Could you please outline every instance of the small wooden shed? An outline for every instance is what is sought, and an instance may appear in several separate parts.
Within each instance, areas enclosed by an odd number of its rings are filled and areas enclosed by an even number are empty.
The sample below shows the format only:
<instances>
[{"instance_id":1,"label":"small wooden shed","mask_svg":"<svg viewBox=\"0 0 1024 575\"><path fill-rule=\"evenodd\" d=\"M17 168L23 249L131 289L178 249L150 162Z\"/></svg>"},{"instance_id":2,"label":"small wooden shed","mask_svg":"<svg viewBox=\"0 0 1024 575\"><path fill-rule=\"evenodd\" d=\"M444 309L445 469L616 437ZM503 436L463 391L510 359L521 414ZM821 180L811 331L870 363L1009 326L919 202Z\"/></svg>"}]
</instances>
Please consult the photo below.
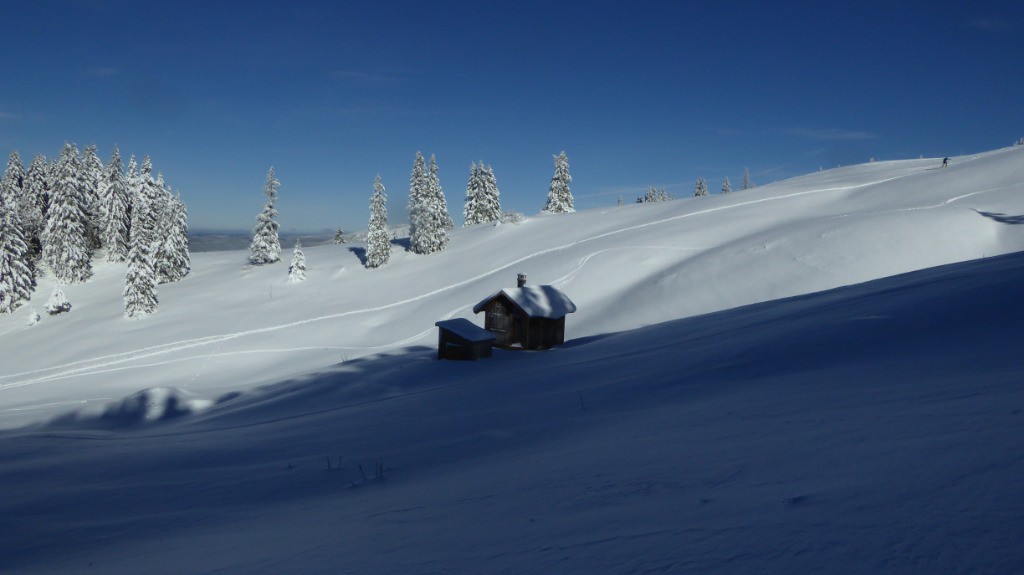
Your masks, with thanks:
<instances>
[{"instance_id":1,"label":"small wooden shed","mask_svg":"<svg viewBox=\"0 0 1024 575\"><path fill-rule=\"evenodd\" d=\"M438 359L469 360L491 357L492 353L492 345L496 338L494 334L482 328L463 318L439 321L434 324L439 328L438 353Z\"/></svg>"},{"instance_id":2,"label":"small wooden shed","mask_svg":"<svg viewBox=\"0 0 1024 575\"><path fill-rule=\"evenodd\" d=\"M565 316L576 311L576 306L563 292L550 285L526 286L526 274L519 274L517 288L505 288L483 300L473 308L474 313L485 312L485 329L493 333L495 337L494 345L505 348L546 349L564 342Z\"/></svg>"}]
</instances>

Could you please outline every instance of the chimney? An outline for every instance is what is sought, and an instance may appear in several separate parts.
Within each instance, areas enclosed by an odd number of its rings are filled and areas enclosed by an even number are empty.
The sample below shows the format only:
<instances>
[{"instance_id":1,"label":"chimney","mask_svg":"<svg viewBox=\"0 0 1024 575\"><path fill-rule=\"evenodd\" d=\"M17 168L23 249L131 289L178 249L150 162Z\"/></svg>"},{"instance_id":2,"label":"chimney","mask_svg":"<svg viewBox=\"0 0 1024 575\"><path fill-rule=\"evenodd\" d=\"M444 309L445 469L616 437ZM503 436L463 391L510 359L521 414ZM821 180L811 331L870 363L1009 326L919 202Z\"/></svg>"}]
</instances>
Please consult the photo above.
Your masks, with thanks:
<instances>
[{"instance_id":1,"label":"chimney","mask_svg":"<svg viewBox=\"0 0 1024 575\"><path fill-rule=\"evenodd\" d=\"M517 287L521 288L525 286L527 279L527 275L524 273L519 273L517 276Z\"/></svg>"}]
</instances>

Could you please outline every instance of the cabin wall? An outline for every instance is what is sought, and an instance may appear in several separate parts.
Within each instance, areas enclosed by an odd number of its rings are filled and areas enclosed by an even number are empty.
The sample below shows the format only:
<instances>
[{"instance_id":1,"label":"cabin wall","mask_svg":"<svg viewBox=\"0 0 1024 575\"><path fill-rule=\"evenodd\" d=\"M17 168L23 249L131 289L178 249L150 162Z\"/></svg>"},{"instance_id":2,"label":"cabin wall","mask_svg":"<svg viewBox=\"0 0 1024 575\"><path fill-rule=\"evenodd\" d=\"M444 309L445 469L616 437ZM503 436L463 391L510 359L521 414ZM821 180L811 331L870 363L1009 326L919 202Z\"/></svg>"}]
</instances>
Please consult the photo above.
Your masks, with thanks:
<instances>
[{"instance_id":1,"label":"cabin wall","mask_svg":"<svg viewBox=\"0 0 1024 575\"><path fill-rule=\"evenodd\" d=\"M515 331L516 324L515 319L511 314L511 306L502 302L501 300L496 300L485 306L485 324L484 328L495 334L496 338L494 344L501 346L506 346L516 342Z\"/></svg>"},{"instance_id":2,"label":"cabin wall","mask_svg":"<svg viewBox=\"0 0 1024 575\"><path fill-rule=\"evenodd\" d=\"M465 339L445 330L440 330L439 335L437 359L460 360L473 360L491 357L492 353L492 342L488 341L480 342L473 342Z\"/></svg>"},{"instance_id":3,"label":"cabin wall","mask_svg":"<svg viewBox=\"0 0 1024 575\"><path fill-rule=\"evenodd\" d=\"M504 297L499 297L486 305L483 310L485 314L484 328L496 335L494 345L507 348L519 344L525 349L546 349L564 343L564 335L565 317L554 319L528 317L518 312L518 308Z\"/></svg>"},{"instance_id":4,"label":"cabin wall","mask_svg":"<svg viewBox=\"0 0 1024 575\"><path fill-rule=\"evenodd\" d=\"M564 343L564 333L565 317L554 320L543 318L524 318L522 334L525 334L521 342L524 349L545 349Z\"/></svg>"}]
</instances>

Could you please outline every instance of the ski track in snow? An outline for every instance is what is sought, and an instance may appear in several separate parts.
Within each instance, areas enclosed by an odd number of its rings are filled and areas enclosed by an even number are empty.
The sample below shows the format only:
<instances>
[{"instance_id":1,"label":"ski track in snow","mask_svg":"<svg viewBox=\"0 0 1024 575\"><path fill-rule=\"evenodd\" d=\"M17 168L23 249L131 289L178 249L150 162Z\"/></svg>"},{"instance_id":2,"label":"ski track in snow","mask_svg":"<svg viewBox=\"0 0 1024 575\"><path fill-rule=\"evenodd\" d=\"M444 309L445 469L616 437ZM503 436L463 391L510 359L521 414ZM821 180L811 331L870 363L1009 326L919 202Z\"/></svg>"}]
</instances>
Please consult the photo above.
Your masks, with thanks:
<instances>
[{"instance_id":1,"label":"ski track in snow","mask_svg":"<svg viewBox=\"0 0 1024 575\"><path fill-rule=\"evenodd\" d=\"M299 327L314 323L387 310L426 299L449 290L467 285L497 274L531 259L616 235L717 212L770 202L780 201L808 195L864 188L920 174L924 172L913 172L855 185L808 190L777 196L760 198L701 210L626 227L598 234L544 250L519 258L480 274L416 296L382 305L310 318L277 325L180 341L28 371L0 376L0 381L37 374L46 374L0 385L0 391L41 383L126 369L156 366L174 362L204 358L204 362L190 382L194 382L206 368L210 358L224 355L246 353L245 351L219 353L220 345L231 340ZM116 367L156 356L179 352L207 345L217 345L214 353L190 356L171 361ZM383 349L415 342L433 331L432 327L396 342L368 347L343 347L343 349L365 351ZM596 251L583 258L575 269L553 282L561 285L571 280L593 257L617 248ZM966 197L1002 188L992 188L955 197L935 206L908 209L930 209L943 206ZM447 319L467 306L462 306L448 313ZM255 312L241 319L236 325L243 325ZM251 350L253 354L264 350Z\"/></svg>"},{"instance_id":2,"label":"ski track in snow","mask_svg":"<svg viewBox=\"0 0 1024 575\"><path fill-rule=\"evenodd\" d=\"M1019 186L998 186L965 194L951 198L937 204L925 206L920 206L896 209L892 210L875 212L864 212L858 213L858 216L866 216L928 210L941 208L963 199L974 196L1001 190L1014 188ZM840 219L849 217L848 213L840 215L834 216L828 219Z\"/></svg>"},{"instance_id":3,"label":"ski track in snow","mask_svg":"<svg viewBox=\"0 0 1024 575\"><path fill-rule=\"evenodd\" d=\"M65 401L30 405L3 409L0 409L0 413L14 413L61 406L76 405L83 405L89 402L98 401L107 401L113 399L109 397L103 397L101 398L90 398L86 399Z\"/></svg>"},{"instance_id":4,"label":"ski track in snow","mask_svg":"<svg viewBox=\"0 0 1024 575\"><path fill-rule=\"evenodd\" d=\"M580 259L578 264L574 269L562 276L552 281L550 285L559 286L564 286L569 284L578 274L594 257L614 251L631 250L641 249L646 250L654 250L659 249L675 251L699 251L706 248L654 245L632 245L605 249L594 252Z\"/></svg>"}]
</instances>

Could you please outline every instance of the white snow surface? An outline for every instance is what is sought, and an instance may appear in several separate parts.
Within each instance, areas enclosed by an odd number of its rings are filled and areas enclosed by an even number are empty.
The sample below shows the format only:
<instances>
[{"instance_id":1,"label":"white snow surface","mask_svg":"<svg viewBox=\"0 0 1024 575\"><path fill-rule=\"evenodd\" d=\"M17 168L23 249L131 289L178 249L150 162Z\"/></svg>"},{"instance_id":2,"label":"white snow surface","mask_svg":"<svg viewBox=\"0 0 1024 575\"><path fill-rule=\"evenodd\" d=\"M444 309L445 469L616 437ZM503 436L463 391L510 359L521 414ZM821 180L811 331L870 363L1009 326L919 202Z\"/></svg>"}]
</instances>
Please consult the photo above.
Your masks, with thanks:
<instances>
[{"instance_id":1,"label":"white snow surface","mask_svg":"<svg viewBox=\"0 0 1024 575\"><path fill-rule=\"evenodd\" d=\"M126 266L97 260L91 281L64 288L73 310L27 326L31 303L0 320L0 573L1024 573L1024 323L1024 146L952 159L948 169L937 159L879 162L831 170L731 194L531 218L520 224L454 229L448 250L423 257L397 250L385 268L365 269L348 245L307 248L307 282L288 284L287 265L247 266L247 251L194 254L189 278L159 288L160 309L141 321L124 320L121 295ZM515 282L517 271L571 294L579 310L566 319L566 345L546 352L502 351L477 362L435 361L436 320L473 319L472 304ZM38 306L54 286L44 277L34 295Z\"/></svg>"}]
</instances>

